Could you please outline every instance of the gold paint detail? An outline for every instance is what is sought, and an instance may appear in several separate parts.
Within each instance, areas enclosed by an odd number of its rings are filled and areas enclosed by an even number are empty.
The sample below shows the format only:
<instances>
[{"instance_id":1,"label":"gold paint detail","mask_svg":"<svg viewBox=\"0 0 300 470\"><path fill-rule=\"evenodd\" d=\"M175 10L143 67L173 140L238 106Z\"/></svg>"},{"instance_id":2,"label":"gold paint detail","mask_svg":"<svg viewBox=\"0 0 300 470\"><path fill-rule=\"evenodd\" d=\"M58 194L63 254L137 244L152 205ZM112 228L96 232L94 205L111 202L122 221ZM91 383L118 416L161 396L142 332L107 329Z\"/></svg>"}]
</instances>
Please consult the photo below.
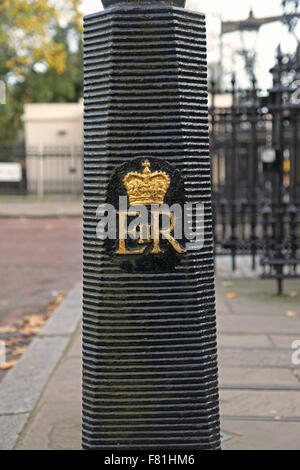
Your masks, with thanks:
<instances>
[{"instance_id":1,"label":"gold paint detail","mask_svg":"<svg viewBox=\"0 0 300 470\"><path fill-rule=\"evenodd\" d=\"M139 250L131 251L127 250L125 243L125 240L128 232L126 230L126 226L125 226L127 215L137 215L140 213L134 212L119 212L119 247L116 253L116 254L121 255L134 255L141 254L145 251L146 247L146 246L142 248Z\"/></svg>"},{"instance_id":2,"label":"gold paint detail","mask_svg":"<svg viewBox=\"0 0 300 470\"><path fill-rule=\"evenodd\" d=\"M153 224L153 231L152 235L153 239L153 246L151 254L158 254L163 252L160 247L160 235L162 235L171 245L176 252L182 254L186 252L174 238L171 234L175 226L175 221L173 213L162 211L156 211L152 213L154 223ZM135 230L126 232L126 226L125 224L127 216L134 216L139 215L139 212L131 211L127 212L118 212L119 218L119 247L115 254L122 255L136 255L143 254L147 246L144 246L140 249L130 251L126 247L126 242L127 234L131 233L135 236ZM147 238L145 241L142 237L144 225L139 225L139 234L138 245L142 245L151 241L151 226L147 225ZM170 228L162 230L159 227L159 219L160 215L168 216L170 220Z\"/></svg>"},{"instance_id":3,"label":"gold paint detail","mask_svg":"<svg viewBox=\"0 0 300 470\"><path fill-rule=\"evenodd\" d=\"M145 160L142 164L144 168L143 173L134 172L130 172L124 177L123 182L129 198L130 205L142 205L163 204L166 193L170 185L170 177L164 172L157 171L152 173L150 170L150 164L149 160Z\"/></svg>"},{"instance_id":4,"label":"gold paint detail","mask_svg":"<svg viewBox=\"0 0 300 470\"><path fill-rule=\"evenodd\" d=\"M171 235L171 233L174 229L175 225L174 215L169 212L153 212L154 224L154 228L153 226L154 231L153 235L154 243L153 249L151 253L156 255L162 251L159 246L160 240L160 235L162 235L171 245L175 251L181 254L186 252L176 241ZM164 230L159 230L159 216L162 215L169 216L171 224L169 228Z\"/></svg>"}]
</instances>

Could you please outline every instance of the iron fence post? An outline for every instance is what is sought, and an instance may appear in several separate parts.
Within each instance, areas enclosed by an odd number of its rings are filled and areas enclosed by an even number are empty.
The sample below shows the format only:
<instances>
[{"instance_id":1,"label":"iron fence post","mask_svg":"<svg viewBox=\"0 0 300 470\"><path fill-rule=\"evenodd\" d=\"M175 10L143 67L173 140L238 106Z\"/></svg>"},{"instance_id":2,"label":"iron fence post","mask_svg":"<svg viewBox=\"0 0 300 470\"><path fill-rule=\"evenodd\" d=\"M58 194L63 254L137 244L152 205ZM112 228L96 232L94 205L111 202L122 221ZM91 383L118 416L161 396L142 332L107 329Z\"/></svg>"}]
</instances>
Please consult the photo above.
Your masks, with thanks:
<instances>
[{"instance_id":1,"label":"iron fence post","mask_svg":"<svg viewBox=\"0 0 300 470\"><path fill-rule=\"evenodd\" d=\"M251 155L250 188L250 194L251 200L250 204L251 212L251 242L252 264L252 269L255 270L256 264L256 249L257 237L256 233L257 227L257 183L258 169L257 146L257 109L258 105L257 101L256 80L254 75L252 79L251 102Z\"/></svg>"},{"instance_id":2,"label":"iron fence post","mask_svg":"<svg viewBox=\"0 0 300 470\"><path fill-rule=\"evenodd\" d=\"M283 245L284 231L283 216L284 212L283 207L284 203L283 198L283 134L282 97L282 64L283 56L279 45L277 52L277 63L274 71L273 102L272 110L273 120L273 145L275 145L276 153L276 170L274 173L274 182L275 190L273 193L274 208L275 228L275 248L273 261L277 279L277 291L278 295L282 295L283 289Z\"/></svg>"},{"instance_id":3,"label":"iron fence post","mask_svg":"<svg viewBox=\"0 0 300 470\"><path fill-rule=\"evenodd\" d=\"M232 130L231 139L230 176L231 181L230 190L230 196L231 218L230 225L231 223L231 237L230 244L231 242L232 264L232 270L235 271L236 269L236 247L237 237L236 232L237 226L236 222L237 208L236 192L237 178L237 145L236 122L237 103L236 100L236 78L234 73L231 80L232 90L232 103L231 120L231 124Z\"/></svg>"}]
</instances>

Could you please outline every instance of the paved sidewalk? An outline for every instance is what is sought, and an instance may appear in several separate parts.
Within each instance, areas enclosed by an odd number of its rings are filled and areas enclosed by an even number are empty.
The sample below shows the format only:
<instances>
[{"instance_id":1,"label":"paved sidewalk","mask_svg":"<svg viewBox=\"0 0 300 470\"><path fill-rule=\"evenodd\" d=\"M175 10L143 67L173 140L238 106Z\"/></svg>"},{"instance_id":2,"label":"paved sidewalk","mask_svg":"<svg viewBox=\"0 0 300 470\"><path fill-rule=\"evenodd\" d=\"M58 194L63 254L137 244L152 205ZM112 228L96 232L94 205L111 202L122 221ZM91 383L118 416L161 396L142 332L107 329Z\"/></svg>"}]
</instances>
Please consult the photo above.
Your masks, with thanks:
<instances>
[{"instance_id":1,"label":"paved sidewalk","mask_svg":"<svg viewBox=\"0 0 300 470\"><path fill-rule=\"evenodd\" d=\"M232 281L217 279L217 303L218 315L222 430L232 438L223 443L223 449L244 449L293 450L300 449L300 368L292 365L291 358L292 353L291 345L294 340L300 340L300 313L299 296L294 296L298 281L286 281L286 290L292 294L287 298L276 298L271 295L275 288L272 281L261 281L252 279ZM46 387L17 444L16 449L80 449L81 417L80 389L81 385L81 359L80 330L78 329Z\"/></svg>"},{"instance_id":2,"label":"paved sidewalk","mask_svg":"<svg viewBox=\"0 0 300 470\"><path fill-rule=\"evenodd\" d=\"M285 281L285 291L291 295L286 298L273 297L277 287L274 281L248 279L231 281L217 281L217 308L218 316L221 413L222 417L222 430L234 437L223 444L223 449L242 450L300 450L300 367L292 365L292 343L296 340L300 340L300 306L299 295L295 296L300 281Z\"/></svg>"},{"instance_id":3,"label":"paved sidewalk","mask_svg":"<svg viewBox=\"0 0 300 470\"><path fill-rule=\"evenodd\" d=\"M49 380L56 368L60 369L60 361L74 336L81 319L81 295L82 289L80 284L74 286L31 344L14 367L8 373L0 385L0 450L9 450L15 447L19 435L27 422L31 420L34 415L37 404L44 391L46 392L49 387ZM66 385L63 376L57 388L57 393L64 389ZM80 408L74 407L71 412L75 412ZM78 384L77 394L80 395L80 388Z\"/></svg>"},{"instance_id":4,"label":"paved sidewalk","mask_svg":"<svg viewBox=\"0 0 300 470\"><path fill-rule=\"evenodd\" d=\"M38 404L18 442L16 448L26 450L77 450L81 448L81 374L82 367L81 360L81 328L78 328L69 346L66 350L63 357L50 380Z\"/></svg>"},{"instance_id":5,"label":"paved sidewalk","mask_svg":"<svg viewBox=\"0 0 300 470\"><path fill-rule=\"evenodd\" d=\"M82 198L79 196L72 196L64 195L60 196L56 195L50 195L45 197L27 196L0 196L0 217L33 217L37 218L44 217L63 217L61 216L70 217L82 217Z\"/></svg>"}]
</instances>

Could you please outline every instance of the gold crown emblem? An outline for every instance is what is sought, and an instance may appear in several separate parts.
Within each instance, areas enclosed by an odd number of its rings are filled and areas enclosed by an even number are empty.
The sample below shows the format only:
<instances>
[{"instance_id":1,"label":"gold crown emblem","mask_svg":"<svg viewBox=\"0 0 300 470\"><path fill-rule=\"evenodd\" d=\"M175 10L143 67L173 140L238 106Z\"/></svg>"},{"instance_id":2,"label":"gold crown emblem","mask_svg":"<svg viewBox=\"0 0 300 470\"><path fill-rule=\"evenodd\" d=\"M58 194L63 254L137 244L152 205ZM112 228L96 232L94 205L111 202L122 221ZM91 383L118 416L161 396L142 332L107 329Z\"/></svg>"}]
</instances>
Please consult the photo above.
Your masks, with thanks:
<instances>
[{"instance_id":1,"label":"gold crown emblem","mask_svg":"<svg viewBox=\"0 0 300 470\"><path fill-rule=\"evenodd\" d=\"M146 160L141 164L144 168L143 173L131 172L124 177L123 182L126 188L130 203L130 205L140 205L163 204L165 195L170 185L170 177L164 172L158 172L158 171L151 173L150 168L150 162Z\"/></svg>"}]
</instances>

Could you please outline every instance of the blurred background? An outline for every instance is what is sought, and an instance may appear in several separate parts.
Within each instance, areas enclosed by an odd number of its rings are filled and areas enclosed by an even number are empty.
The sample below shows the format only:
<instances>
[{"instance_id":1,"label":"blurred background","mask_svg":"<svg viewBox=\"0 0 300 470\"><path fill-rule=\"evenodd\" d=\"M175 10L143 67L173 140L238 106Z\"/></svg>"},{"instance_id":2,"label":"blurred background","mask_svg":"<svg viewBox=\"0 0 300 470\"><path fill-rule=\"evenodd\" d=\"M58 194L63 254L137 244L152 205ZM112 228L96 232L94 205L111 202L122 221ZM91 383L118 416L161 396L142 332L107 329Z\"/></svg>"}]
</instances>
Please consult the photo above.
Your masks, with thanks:
<instances>
[{"instance_id":1,"label":"blurred background","mask_svg":"<svg viewBox=\"0 0 300 470\"><path fill-rule=\"evenodd\" d=\"M214 240L221 376L221 400L225 431L231 436L242 436L240 448L299 448L299 368L291 360L292 343L300 337L299 277L300 268L300 0L209 0L187 0L187 9L202 11L207 15L208 69L208 102L214 218ZM14 365L74 284L81 280L82 252L83 128L83 56L82 23L83 15L95 13L102 9L100 0L2 0L0 4L0 343L6 347L6 361L0 360L0 381ZM237 448L234 439L227 447Z\"/></svg>"}]
</instances>

